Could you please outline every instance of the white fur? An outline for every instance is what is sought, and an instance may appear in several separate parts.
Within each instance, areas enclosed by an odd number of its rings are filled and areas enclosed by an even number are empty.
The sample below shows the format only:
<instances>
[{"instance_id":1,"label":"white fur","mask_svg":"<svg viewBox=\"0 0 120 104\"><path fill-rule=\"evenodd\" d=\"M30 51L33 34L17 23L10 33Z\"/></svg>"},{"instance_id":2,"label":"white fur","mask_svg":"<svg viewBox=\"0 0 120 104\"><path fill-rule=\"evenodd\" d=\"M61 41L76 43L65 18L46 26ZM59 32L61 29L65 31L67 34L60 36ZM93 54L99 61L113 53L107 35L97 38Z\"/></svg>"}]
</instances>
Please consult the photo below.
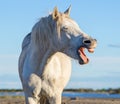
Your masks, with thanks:
<instances>
[{"instance_id":1,"label":"white fur","mask_svg":"<svg viewBox=\"0 0 120 104\"><path fill-rule=\"evenodd\" d=\"M61 104L61 95L64 88L69 80L71 73L71 58L73 58L77 60L81 60L77 52L78 48L83 45L83 39L88 37L89 38L86 34L82 32L76 22L73 21L68 15L69 9L64 13L62 14L58 12L56 8L55 8L53 13L47 17L41 18L41 20L36 23L33 28L31 34L27 35L23 41L22 47L22 51L19 60L19 73L25 94L26 104L55 104ZM64 26L68 28L65 30Z\"/></svg>"}]
</instances>

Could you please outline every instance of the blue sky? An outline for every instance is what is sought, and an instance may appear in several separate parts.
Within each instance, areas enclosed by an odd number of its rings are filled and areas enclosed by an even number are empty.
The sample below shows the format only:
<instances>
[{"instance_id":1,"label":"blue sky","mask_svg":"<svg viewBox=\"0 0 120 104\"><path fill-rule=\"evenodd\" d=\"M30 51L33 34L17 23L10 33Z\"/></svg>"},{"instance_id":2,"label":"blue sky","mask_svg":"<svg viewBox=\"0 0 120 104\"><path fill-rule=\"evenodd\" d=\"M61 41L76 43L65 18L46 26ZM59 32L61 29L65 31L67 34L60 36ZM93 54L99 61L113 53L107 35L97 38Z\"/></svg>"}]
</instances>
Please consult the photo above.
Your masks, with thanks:
<instances>
[{"instance_id":1,"label":"blue sky","mask_svg":"<svg viewBox=\"0 0 120 104\"><path fill-rule=\"evenodd\" d=\"M46 16L52 11L55 6L57 6L61 12L63 12L70 6L68 5L72 5L71 13L70 15L79 25L82 30L91 36L97 39L98 41L98 45L93 55L86 52L90 60L89 64L82 66L78 64L79 63L73 60L73 66L72 73L70 81L67 86L67 88L95 88L93 89L102 88L116 88L120 87L120 31L120 0L19 0L21 1L15 0L3 0L1 1L0 2L0 88L21 88L21 83L19 79L18 70L18 59L21 49L21 45L22 41L26 34L30 32L32 27L42 16ZM114 47L110 46L112 45L116 46Z\"/></svg>"}]
</instances>

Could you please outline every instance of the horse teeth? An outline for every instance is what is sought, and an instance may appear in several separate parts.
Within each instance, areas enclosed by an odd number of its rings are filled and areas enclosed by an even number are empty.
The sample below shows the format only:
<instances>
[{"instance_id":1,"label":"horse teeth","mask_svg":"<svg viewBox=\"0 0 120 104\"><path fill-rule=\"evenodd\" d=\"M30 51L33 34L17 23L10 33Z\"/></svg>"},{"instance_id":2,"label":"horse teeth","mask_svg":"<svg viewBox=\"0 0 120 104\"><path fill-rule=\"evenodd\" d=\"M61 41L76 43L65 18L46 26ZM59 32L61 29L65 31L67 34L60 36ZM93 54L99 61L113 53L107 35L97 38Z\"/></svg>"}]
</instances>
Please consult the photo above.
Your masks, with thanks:
<instances>
[{"instance_id":1,"label":"horse teeth","mask_svg":"<svg viewBox=\"0 0 120 104\"><path fill-rule=\"evenodd\" d=\"M92 53L94 52L94 49L88 49L89 52Z\"/></svg>"}]
</instances>

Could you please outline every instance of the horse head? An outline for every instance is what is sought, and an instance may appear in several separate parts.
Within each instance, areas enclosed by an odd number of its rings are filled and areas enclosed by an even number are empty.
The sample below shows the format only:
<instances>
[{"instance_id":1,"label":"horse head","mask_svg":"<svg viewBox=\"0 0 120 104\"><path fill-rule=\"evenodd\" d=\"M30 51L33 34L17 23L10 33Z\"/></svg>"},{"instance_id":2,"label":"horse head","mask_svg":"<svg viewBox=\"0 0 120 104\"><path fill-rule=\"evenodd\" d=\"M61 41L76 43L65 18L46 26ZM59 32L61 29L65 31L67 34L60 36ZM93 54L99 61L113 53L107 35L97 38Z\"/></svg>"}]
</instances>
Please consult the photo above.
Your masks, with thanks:
<instances>
[{"instance_id":1,"label":"horse head","mask_svg":"<svg viewBox=\"0 0 120 104\"><path fill-rule=\"evenodd\" d=\"M56 28L58 36L58 41L59 43L57 47L59 47L59 51L63 52L64 53L73 58L78 60L80 64L85 64L89 62L89 60L85 54L84 50L86 49L91 53L95 52L94 51L95 46L96 48L97 43L96 39L94 39L89 36L81 30L76 22L70 18L70 15L69 17L71 7L69 7L64 13L60 13L57 8L54 8L54 10L52 14L53 22L54 20L56 24Z\"/></svg>"},{"instance_id":2,"label":"horse head","mask_svg":"<svg viewBox=\"0 0 120 104\"><path fill-rule=\"evenodd\" d=\"M34 43L39 43L38 45L43 48L39 49L41 50L42 49L44 54L48 49L52 49L52 52L62 52L66 54L72 58L76 59L78 60L80 64L85 64L89 62L89 60L85 54L84 49L86 49L90 52L93 53L94 51L95 46L96 48L97 43L96 39L94 39L89 36L80 29L78 25L74 20L69 17L71 8L70 6L64 13L59 12L57 8L56 6L53 11L49 16L41 18L41 20L37 23L36 24L33 28L32 32L34 41ZM36 44L35 46L37 46ZM45 52L44 50L45 48Z\"/></svg>"}]
</instances>

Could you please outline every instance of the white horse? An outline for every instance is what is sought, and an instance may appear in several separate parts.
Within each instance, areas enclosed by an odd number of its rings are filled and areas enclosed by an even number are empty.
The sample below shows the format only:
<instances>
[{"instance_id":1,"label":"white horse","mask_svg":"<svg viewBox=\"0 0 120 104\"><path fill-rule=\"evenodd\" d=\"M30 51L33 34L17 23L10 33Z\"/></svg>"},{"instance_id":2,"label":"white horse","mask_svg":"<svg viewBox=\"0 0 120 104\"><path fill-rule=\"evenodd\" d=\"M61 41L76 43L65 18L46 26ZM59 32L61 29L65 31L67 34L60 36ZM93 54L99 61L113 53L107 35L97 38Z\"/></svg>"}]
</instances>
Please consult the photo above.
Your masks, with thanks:
<instances>
[{"instance_id":1,"label":"white horse","mask_svg":"<svg viewBox=\"0 0 120 104\"><path fill-rule=\"evenodd\" d=\"M85 54L84 51L85 47L89 52L93 52L96 45L97 44L96 39L94 39L89 36L81 30L76 22L69 17L70 9L69 7L64 13L60 13L57 8L56 6L53 11L49 16L41 18L34 26L31 32L27 35L23 41L22 46L22 51L19 60L19 73L25 95L26 104L61 104L61 94L69 79L71 74L71 58L78 60L80 64L84 64L88 63L89 60Z\"/></svg>"}]
</instances>

